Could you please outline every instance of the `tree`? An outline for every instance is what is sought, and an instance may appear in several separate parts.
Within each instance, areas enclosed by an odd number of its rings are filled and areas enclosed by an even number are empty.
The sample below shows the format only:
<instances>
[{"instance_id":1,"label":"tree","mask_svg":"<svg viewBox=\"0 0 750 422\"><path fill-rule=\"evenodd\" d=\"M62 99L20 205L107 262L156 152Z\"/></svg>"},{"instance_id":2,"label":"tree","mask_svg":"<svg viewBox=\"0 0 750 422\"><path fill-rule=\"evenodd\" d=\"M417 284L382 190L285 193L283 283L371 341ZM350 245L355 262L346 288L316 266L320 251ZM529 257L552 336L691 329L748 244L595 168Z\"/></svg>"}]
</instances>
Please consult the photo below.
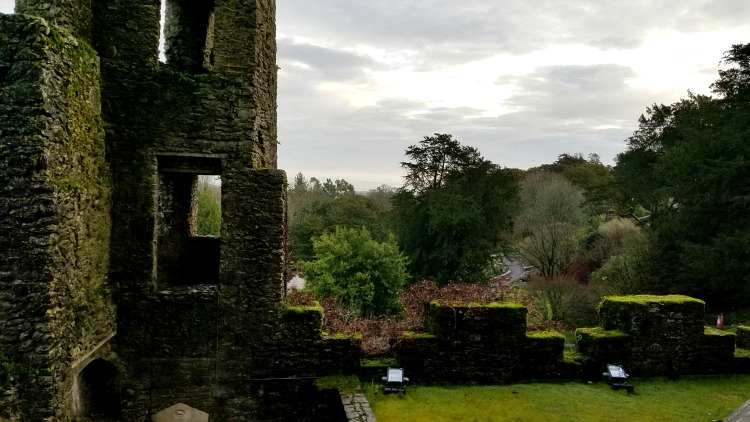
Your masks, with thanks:
<instances>
[{"instance_id":1,"label":"tree","mask_svg":"<svg viewBox=\"0 0 750 422\"><path fill-rule=\"evenodd\" d=\"M519 252L527 262L536 267L542 277L553 278L570 261L577 249L578 244L577 237L583 218L581 206L584 200L582 192L563 176L555 173L529 173L521 183L521 209L516 219L515 230L520 239L518 245Z\"/></svg>"},{"instance_id":2,"label":"tree","mask_svg":"<svg viewBox=\"0 0 750 422\"><path fill-rule=\"evenodd\" d=\"M719 78L711 87L715 97L692 95L672 105L647 109L648 118L641 118L639 130L629 140L629 149L622 156L632 158L646 151L653 151L647 163L632 160L618 161L615 174L623 185L637 186L638 180L627 167L634 164L648 169L648 178L654 182L645 186L648 194L658 193L659 204L651 218L652 251L659 263L657 278L663 289L699 296L718 306L743 305L750 303L750 186L750 105L750 44L737 44L725 53L723 63L725 68L719 71Z\"/></svg>"},{"instance_id":3,"label":"tree","mask_svg":"<svg viewBox=\"0 0 750 422\"><path fill-rule=\"evenodd\" d=\"M356 194L352 185L344 180L332 181L328 178L323 185L313 177L308 183L301 173L296 176L292 185L288 191L288 222L291 252L295 260L313 260L313 239L325 233L332 233L336 227L358 228L366 227L376 241L386 241L391 232L389 224L388 209L367 197Z\"/></svg>"},{"instance_id":4,"label":"tree","mask_svg":"<svg viewBox=\"0 0 750 422\"><path fill-rule=\"evenodd\" d=\"M512 171L501 168L482 158L476 149L462 146L449 135L437 134L433 137L427 137L418 145L410 146L405 153L412 160L401 164L407 171L404 186L393 196L394 226L401 248L409 258L411 273L419 277L433 279L441 284L450 281L478 281L487 280L496 256L508 242L512 216L517 202L517 179Z\"/></svg>"},{"instance_id":5,"label":"tree","mask_svg":"<svg viewBox=\"0 0 750 422\"><path fill-rule=\"evenodd\" d=\"M407 172L403 189L414 194L419 194L428 190L441 188L445 182L451 175L462 172L466 169L476 165L483 161L476 148L461 145L448 134L436 134L432 136L426 136L419 144L410 146L406 149L406 156L412 160L400 164Z\"/></svg>"},{"instance_id":6,"label":"tree","mask_svg":"<svg viewBox=\"0 0 750 422\"><path fill-rule=\"evenodd\" d=\"M406 282L406 259L398 250L397 243L392 236L384 242L374 241L366 229L338 228L332 233L326 233L313 241L314 260L301 264L310 289L319 298L334 297L360 315L375 316L394 312L399 309L396 297L398 291Z\"/></svg>"},{"instance_id":7,"label":"tree","mask_svg":"<svg viewBox=\"0 0 750 422\"><path fill-rule=\"evenodd\" d=\"M384 209L390 209L392 205L391 201L396 192L396 188L386 185L382 185L378 187L367 192L366 196L372 200L378 205Z\"/></svg>"},{"instance_id":8,"label":"tree","mask_svg":"<svg viewBox=\"0 0 750 422\"><path fill-rule=\"evenodd\" d=\"M585 199L585 207L590 215L603 214L609 208L613 194L612 192L613 174L611 168L602 164L598 155L594 153L590 154L585 159L581 153L572 155L565 153L558 156L557 160L551 164L546 164L529 170L530 172L541 171L553 172L563 175L574 185L582 189Z\"/></svg>"},{"instance_id":9,"label":"tree","mask_svg":"<svg viewBox=\"0 0 750 422\"><path fill-rule=\"evenodd\" d=\"M220 188L210 183L207 177L200 176L198 186L195 194L197 211L196 216L196 235L206 235L219 236L221 227Z\"/></svg>"}]
</instances>

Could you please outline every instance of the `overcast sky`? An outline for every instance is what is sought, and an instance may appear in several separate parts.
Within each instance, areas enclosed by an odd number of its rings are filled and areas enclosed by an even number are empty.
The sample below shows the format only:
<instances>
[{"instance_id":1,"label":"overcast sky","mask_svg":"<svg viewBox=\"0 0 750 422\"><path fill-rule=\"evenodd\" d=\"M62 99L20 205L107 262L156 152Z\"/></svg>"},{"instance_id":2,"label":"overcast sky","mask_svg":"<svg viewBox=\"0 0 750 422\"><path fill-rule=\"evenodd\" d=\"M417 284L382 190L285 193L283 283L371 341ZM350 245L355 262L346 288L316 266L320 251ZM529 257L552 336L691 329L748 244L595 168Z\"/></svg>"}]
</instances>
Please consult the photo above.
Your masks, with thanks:
<instances>
[{"instance_id":1,"label":"overcast sky","mask_svg":"<svg viewBox=\"0 0 750 422\"><path fill-rule=\"evenodd\" d=\"M687 95L687 90L704 94L715 77L721 56L732 44L750 42L750 2L743 0L408 0L277 0L277 25L279 77L279 165L291 177L298 172L323 179L345 178L361 191L385 184L400 187L405 148L432 133L450 133L463 144L477 147L485 158L503 166L522 168L553 162L560 153L598 153L606 164L612 164L614 156L625 149L624 140L635 130L638 116L652 103L671 103ZM0 12L10 12L13 1L0 0Z\"/></svg>"}]
</instances>

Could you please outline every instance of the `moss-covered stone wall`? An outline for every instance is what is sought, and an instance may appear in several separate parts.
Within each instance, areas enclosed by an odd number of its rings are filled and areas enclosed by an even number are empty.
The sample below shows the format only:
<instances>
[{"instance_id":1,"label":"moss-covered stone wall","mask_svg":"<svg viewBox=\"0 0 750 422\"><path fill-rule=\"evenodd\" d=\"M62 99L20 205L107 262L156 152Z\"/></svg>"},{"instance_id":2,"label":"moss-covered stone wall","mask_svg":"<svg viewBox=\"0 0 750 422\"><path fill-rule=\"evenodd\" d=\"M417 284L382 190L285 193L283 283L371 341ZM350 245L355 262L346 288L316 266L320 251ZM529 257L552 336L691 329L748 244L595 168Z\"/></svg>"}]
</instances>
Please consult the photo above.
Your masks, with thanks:
<instances>
[{"instance_id":1,"label":"moss-covered stone wall","mask_svg":"<svg viewBox=\"0 0 750 422\"><path fill-rule=\"evenodd\" d=\"M114 308L108 283L111 182L105 158L104 127L100 115L99 63L95 51L85 42L38 18L0 15L0 176L0 334L0 352L11 362L23 369L23 381L20 386L5 385L11 394L0 394L0 416L37 421L50 416L60 420L71 417L73 376L71 366L115 331Z\"/></svg>"},{"instance_id":2,"label":"moss-covered stone wall","mask_svg":"<svg viewBox=\"0 0 750 422\"><path fill-rule=\"evenodd\" d=\"M18 0L17 11L46 19L0 15L0 169L4 182L0 190L0 329L0 364L24 375L23 382L3 387L1 416L23 420L65 420L93 415L76 413L83 407L96 407L77 385L88 361L109 369L117 396L108 398L124 420L140 421L180 401L210 413L212 420L312 420L314 403L304 397L314 389L310 378L323 371L357 367L352 340L321 337L319 318L295 320L282 307L286 175L276 168L276 77L275 2L271 0L167 1L167 63L158 62L160 2L152 0ZM162 215L176 210L158 206L166 197L165 180L188 180L202 173L222 176L222 238L195 240L190 233L160 237L167 225L182 230L184 225ZM179 201L190 207L187 188ZM211 262L201 267L201 256Z\"/></svg>"},{"instance_id":3,"label":"moss-covered stone wall","mask_svg":"<svg viewBox=\"0 0 750 422\"><path fill-rule=\"evenodd\" d=\"M690 297L677 295L660 296L636 295L632 296L612 296L603 298L598 308L601 327L591 328L580 328L576 331L578 351L585 356L590 366L601 368L607 363L625 364L628 371L636 375L669 375L731 372L735 370L735 337L733 333L703 326L705 302Z\"/></svg>"},{"instance_id":4,"label":"moss-covered stone wall","mask_svg":"<svg viewBox=\"0 0 750 422\"><path fill-rule=\"evenodd\" d=\"M399 364L404 365L413 379L428 379L458 381L504 382L525 378L556 376L562 363L564 339L561 334L553 332L526 332L526 310L524 306L513 303L495 303L487 305L466 304L458 305L431 302L426 310L425 321L426 333L405 333L398 339L394 348Z\"/></svg>"}]
</instances>

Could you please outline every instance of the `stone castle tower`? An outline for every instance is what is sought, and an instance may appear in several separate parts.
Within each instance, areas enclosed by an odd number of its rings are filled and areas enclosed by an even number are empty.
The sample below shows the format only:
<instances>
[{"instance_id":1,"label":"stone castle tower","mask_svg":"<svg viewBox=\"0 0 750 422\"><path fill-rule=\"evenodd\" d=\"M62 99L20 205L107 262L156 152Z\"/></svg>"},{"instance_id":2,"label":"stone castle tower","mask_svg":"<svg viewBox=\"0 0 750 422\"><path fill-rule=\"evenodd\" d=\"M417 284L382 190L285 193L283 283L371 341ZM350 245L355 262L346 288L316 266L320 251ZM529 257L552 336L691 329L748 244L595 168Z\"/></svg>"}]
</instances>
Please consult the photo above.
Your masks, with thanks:
<instances>
[{"instance_id":1,"label":"stone castle tower","mask_svg":"<svg viewBox=\"0 0 750 422\"><path fill-rule=\"evenodd\" d=\"M305 399L312 384L304 379L306 372L287 357L281 303L284 261L285 174L276 169L276 120L275 0L165 0L165 64L158 60L161 8L160 0L17 0L16 15L0 15L0 365L0 419L31 421L85 420L89 417L131 421L176 420L179 412L207 413L211 421L306 419ZM221 177L222 237L196 236L194 194L198 175Z\"/></svg>"}]
</instances>

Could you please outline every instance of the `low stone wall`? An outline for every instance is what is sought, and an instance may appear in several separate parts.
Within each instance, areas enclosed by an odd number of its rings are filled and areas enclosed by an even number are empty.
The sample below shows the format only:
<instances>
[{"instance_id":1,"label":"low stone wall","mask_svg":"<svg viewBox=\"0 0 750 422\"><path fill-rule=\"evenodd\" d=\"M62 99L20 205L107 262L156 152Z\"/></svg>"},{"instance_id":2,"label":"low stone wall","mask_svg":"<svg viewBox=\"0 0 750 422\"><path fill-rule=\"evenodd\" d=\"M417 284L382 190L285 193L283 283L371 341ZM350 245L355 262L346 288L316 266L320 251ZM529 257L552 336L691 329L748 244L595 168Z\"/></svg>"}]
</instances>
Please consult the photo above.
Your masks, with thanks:
<instances>
[{"instance_id":1,"label":"low stone wall","mask_svg":"<svg viewBox=\"0 0 750 422\"><path fill-rule=\"evenodd\" d=\"M703 326L705 302L681 295L657 296L637 295L633 296L612 296L603 298L598 308L601 327L589 328L580 328L576 331L578 351L584 356L589 367L603 367L607 362L625 365L628 372L634 375L670 375L723 373L735 371L738 367L734 357L735 337L733 333Z\"/></svg>"},{"instance_id":2,"label":"low stone wall","mask_svg":"<svg viewBox=\"0 0 750 422\"><path fill-rule=\"evenodd\" d=\"M395 343L394 352L400 364L408 368L409 376L418 379L462 381L505 382L557 373L562 357L564 338L559 333L549 332L526 333L526 308L516 303L495 303L487 305L449 305L433 301L426 310L425 323L428 333L404 333Z\"/></svg>"},{"instance_id":3,"label":"low stone wall","mask_svg":"<svg viewBox=\"0 0 750 422\"><path fill-rule=\"evenodd\" d=\"M331 374L340 373L350 374L356 372L360 364L360 354L358 346L360 338L354 338L340 334L329 335L322 332L321 325L323 310L320 306L309 306L305 307L291 306L283 309L282 314L283 328L279 334L284 341L280 342L281 348L277 351L274 366L280 369L296 369L298 376L307 376L314 377Z\"/></svg>"},{"instance_id":4,"label":"low stone wall","mask_svg":"<svg viewBox=\"0 0 750 422\"><path fill-rule=\"evenodd\" d=\"M750 349L750 326L737 326L736 337L736 347L743 349Z\"/></svg>"}]
</instances>

